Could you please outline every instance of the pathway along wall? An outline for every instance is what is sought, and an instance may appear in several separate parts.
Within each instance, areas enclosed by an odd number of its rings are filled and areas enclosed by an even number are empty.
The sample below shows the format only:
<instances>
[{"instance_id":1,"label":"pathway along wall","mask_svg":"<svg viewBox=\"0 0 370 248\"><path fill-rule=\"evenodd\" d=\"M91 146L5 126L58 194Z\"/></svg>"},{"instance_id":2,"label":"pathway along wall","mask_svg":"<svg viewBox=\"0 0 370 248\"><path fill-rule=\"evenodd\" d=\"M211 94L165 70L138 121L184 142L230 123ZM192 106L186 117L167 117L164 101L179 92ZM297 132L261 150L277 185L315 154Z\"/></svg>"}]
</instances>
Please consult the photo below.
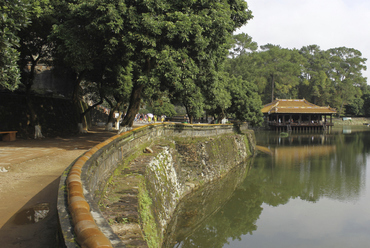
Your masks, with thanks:
<instances>
[{"instance_id":1,"label":"pathway along wall","mask_svg":"<svg viewBox=\"0 0 370 248\"><path fill-rule=\"evenodd\" d=\"M201 155L198 168L198 175L205 183L220 177L244 160L253 152L255 144L253 131L247 129L247 125L197 125L165 123L143 126L112 137L94 147L80 157L66 169L61 178L58 197L58 211L60 226L60 237L62 245L69 248L76 247L125 247L124 243L112 229L99 210L98 204L104 195L107 184L116 170L121 170L120 166L127 160L133 160L133 154L143 149L143 145L154 144L158 140L164 138L169 141L177 139L189 140L208 140L201 144L197 153ZM157 203L152 205L156 213L155 219L157 223L155 234L160 237L158 243L162 241L163 233L180 199L192 190L189 178L194 177L191 165L186 168L189 161L173 158L169 152L172 148L168 147L152 158L148 166L147 175L144 180L149 180L145 189L150 197ZM229 156L222 156L227 152ZM167 195L163 192L172 192ZM216 155L210 156L211 152Z\"/></svg>"}]
</instances>

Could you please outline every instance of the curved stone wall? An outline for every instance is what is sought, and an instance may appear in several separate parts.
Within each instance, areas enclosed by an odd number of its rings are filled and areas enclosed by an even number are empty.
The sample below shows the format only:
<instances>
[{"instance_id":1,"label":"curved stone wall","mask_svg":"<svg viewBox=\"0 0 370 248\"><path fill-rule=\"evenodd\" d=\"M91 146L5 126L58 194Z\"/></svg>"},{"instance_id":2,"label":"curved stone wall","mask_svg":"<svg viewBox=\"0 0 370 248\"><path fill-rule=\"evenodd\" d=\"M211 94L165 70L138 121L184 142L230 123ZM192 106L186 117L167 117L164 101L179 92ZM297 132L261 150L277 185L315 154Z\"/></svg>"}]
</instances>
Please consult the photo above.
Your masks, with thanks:
<instances>
[{"instance_id":1,"label":"curved stone wall","mask_svg":"<svg viewBox=\"0 0 370 248\"><path fill-rule=\"evenodd\" d=\"M61 177L58 199L58 210L61 233L61 238L64 242L66 247L125 247L121 240L114 232L102 215L97 205L104 193L104 190L107 182L118 165L134 151L141 144L154 140L159 137L174 137L178 136L191 137L206 137L230 133L240 132L246 126L230 125L195 125L183 124L166 123L162 124L152 124L133 129L124 133L117 135L94 147L80 157L68 167Z\"/></svg>"}]
</instances>

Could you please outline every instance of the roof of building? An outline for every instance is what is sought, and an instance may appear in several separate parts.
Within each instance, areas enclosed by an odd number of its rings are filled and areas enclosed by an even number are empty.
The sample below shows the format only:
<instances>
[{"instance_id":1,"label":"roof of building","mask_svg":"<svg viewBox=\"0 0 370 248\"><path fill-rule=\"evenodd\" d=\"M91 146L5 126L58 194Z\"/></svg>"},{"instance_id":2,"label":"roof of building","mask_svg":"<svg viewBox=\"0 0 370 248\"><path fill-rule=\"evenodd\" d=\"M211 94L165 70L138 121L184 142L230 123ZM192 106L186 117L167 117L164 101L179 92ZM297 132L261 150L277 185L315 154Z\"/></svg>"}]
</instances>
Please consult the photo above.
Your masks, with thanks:
<instances>
[{"instance_id":1,"label":"roof of building","mask_svg":"<svg viewBox=\"0 0 370 248\"><path fill-rule=\"evenodd\" d=\"M328 106L326 107L321 107L311 103L304 99L276 99L276 100L270 103L265 105L262 109L262 113L273 114L283 113L287 114L289 113L296 114L300 113L315 114L335 114L336 110Z\"/></svg>"}]
</instances>

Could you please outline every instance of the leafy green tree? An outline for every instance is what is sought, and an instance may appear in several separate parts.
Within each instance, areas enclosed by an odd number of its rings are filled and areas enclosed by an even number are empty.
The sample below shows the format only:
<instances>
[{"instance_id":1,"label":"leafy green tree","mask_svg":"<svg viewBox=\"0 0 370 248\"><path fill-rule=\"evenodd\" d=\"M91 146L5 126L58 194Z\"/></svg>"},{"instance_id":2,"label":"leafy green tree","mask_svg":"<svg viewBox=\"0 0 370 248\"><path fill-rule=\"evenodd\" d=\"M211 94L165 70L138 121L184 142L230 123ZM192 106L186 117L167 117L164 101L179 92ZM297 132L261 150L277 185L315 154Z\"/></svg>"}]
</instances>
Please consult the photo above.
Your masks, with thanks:
<instances>
[{"instance_id":1,"label":"leafy green tree","mask_svg":"<svg viewBox=\"0 0 370 248\"><path fill-rule=\"evenodd\" d=\"M367 59L362 57L361 51L352 48L340 47L338 48L334 48L327 51L330 57L330 69L328 75L332 82L334 87L334 91L332 95L332 100L333 106L338 109L338 117L343 113L343 107L349 103L355 98L358 93L358 90L366 84L366 79L362 75L362 70L366 70L365 63Z\"/></svg>"},{"instance_id":2,"label":"leafy green tree","mask_svg":"<svg viewBox=\"0 0 370 248\"><path fill-rule=\"evenodd\" d=\"M332 85L329 77L327 72L329 71L330 67L330 59L327 52L321 50L319 46L315 45L311 45L302 47L299 51L306 59L306 63L304 63L304 67L301 82L299 88L299 97L304 98L311 102L320 106L328 105L330 102L330 96L332 92Z\"/></svg>"},{"instance_id":3,"label":"leafy green tree","mask_svg":"<svg viewBox=\"0 0 370 248\"><path fill-rule=\"evenodd\" d=\"M126 111L130 96L132 88L132 68L130 64L124 68L120 65L113 66L107 69L107 72L104 73L104 77L102 80L103 85L102 89L104 92L104 98L106 102L110 105L110 113L108 117L107 124L107 129L111 129L111 124L109 124L113 122L113 116L114 112L118 112L122 115Z\"/></svg>"},{"instance_id":4,"label":"leafy green tree","mask_svg":"<svg viewBox=\"0 0 370 248\"><path fill-rule=\"evenodd\" d=\"M126 13L127 10L124 1L110 1L106 0L88 1L81 0L70 2L64 1L59 3L56 7L59 14L57 17L59 21L53 28L53 33L51 37L57 46L56 52L54 55L56 61L72 69L76 75L74 95L73 99L76 103L79 100L80 82L84 80L91 80L91 76L95 80L101 80L106 77L111 77L105 75L115 66L127 66L128 62L127 57L127 47L124 38L127 33L124 25L125 21L128 17Z\"/></svg>"},{"instance_id":5,"label":"leafy green tree","mask_svg":"<svg viewBox=\"0 0 370 248\"><path fill-rule=\"evenodd\" d=\"M57 15L58 23L53 26L53 32L51 37L57 48L54 54L54 59L55 63L71 69L75 75L73 97L73 101L78 109L82 98L81 89L81 83L87 81L94 82L101 87L95 94L101 96L100 100L92 106L99 103L103 98L110 103L113 109L121 109L127 98L124 93L128 88L131 92L132 86L132 74L133 66L129 62L129 48L130 44L126 43L127 30L124 24L128 18L126 4L122 1L118 0L112 1L105 0L89 1L81 0L69 2L65 1L60 2L55 6ZM80 126L82 125L81 121L87 112L85 110L79 117ZM112 120L111 115L108 123Z\"/></svg>"},{"instance_id":6,"label":"leafy green tree","mask_svg":"<svg viewBox=\"0 0 370 248\"><path fill-rule=\"evenodd\" d=\"M262 51L254 54L253 62L255 63L256 73L256 77L255 82L262 82L262 84L266 86L265 91L266 96L270 90L271 101L275 100L275 97L280 98L296 98L298 95L297 87L299 82L299 77L302 72L302 66L305 61L302 55L300 55L296 49L293 50L285 49L275 45L269 44L261 46ZM271 87L269 91L267 87ZM265 96L263 100L267 100Z\"/></svg>"},{"instance_id":7,"label":"leafy green tree","mask_svg":"<svg viewBox=\"0 0 370 248\"><path fill-rule=\"evenodd\" d=\"M211 88L207 95L207 113L212 115L217 118L218 123L224 118L235 118L236 120L245 121L254 126L259 126L263 122L261 108L262 110L262 102L255 85L245 80L244 81L240 75L239 77L231 76L227 73L224 72L219 74L220 78Z\"/></svg>"},{"instance_id":8,"label":"leafy green tree","mask_svg":"<svg viewBox=\"0 0 370 248\"><path fill-rule=\"evenodd\" d=\"M132 89L128 109L123 124L131 126L135 116L139 109L144 91L149 88L158 88L162 91L176 89L189 88L188 93L183 94L184 105L188 105L189 113L196 113L195 109L202 101L202 88L199 84L207 83L213 70L217 70L217 64L224 58L228 48L225 44L235 29L244 25L251 15L245 2L241 0L216 2L212 1L148 1L140 2L116 0L112 1L104 0L91 1L81 0L59 5L62 14L59 18L60 22L54 28L54 36L58 45L58 57L76 72L76 93L81 81L91 72L105 71L105 67L110 64L122 64L132 61ZM197 75L197 83L193 82Z\"/></svg>"},{"instance_id":9,"label":"leafy green tree","mask_svg":"<svg viewBox=\"0 0 370 248\"><path fill-rule=\"evenodd\" d=\"M228 117L229 113L228 114L227 110L231 105L231 95L229 91L228 86L230 84L229 77L229 73L219 73L219 78L205 94L206 98L206 107L207 113L217 118L218 124L223 118Z\"/></svg>"},{"instance_id":10,"label":"leafy green tree","mask_svg":"<svg viewBox=\"0 0 370 248\"><path fill-rule=\"evenodd\" d=\"M236 119L247 122L253 126L258 126L262 124L263 120L263 115L261 111L262 107L262 102L260 97L257 92L257 89L255 85L244 80L240 77L236 78L232 77L228 85L228 89L230 93L231 97L231 106L227 109L228 113L232 113Z\"/></svg>"},{"instance_id":11,"label":"leafy green tree","mask_svg":"<svg viewBox=\"0 0 370 248\"><path fill-rule=\"evenodd\" d=\"M239 33L241 34L234 35L233 38L233 45L230 51L230 55L234 58L248 53L249 52L253 52L257 51L258 47L258 46L257 42L253 41L252 38L252 37L245 33Z\"/></svg>"},{"instance_id":12,"label":"leafy green tree","mask_svg":"<svg viewBox=\"0 0 370 248\"><path fill-rule=\"evenodd\" d=\"M365 116L370 116L370 93L366 93L364 94L363 94L362 98L364 102L363 103L363 111Z\"/></svg>"},{"instance_id":13,"label":"leafy green tree","mask_svg":"<svg viewBox=\"0 0 370 248\"><path fill-rule=\"evenodd\" d=\"M51 34L52 26L56 21L54 18L54 7L51 1L47 0L41 0L37 1L32 1L30 8L30 24L19 31L20 43L19 49L20 53L19 67L22 68L22 83L27 93L30 92L36 73L36 66L40 63L50 63L52 59L52 51L53 47L52 43L48 40L48 36Z\"/></svg>"},{"instance_id":14,"label":"leafy green tree","mask_svg":"<svg viewBox=\"0 0 370 248\"><path fill-rule=\"evenodd\" d=\"M35 138L39 138L43 137L39 119L34 107L31 96L31 90L37 71L36 67L41 63L50 64L52 60L51 56L53 47L52 43L49 42L48 37L51 34L52 26L55 22L54 15L54 7L51 0L40 0L36 1L31 1L29 6L30 18L30 24L21 28L18 33L20 40L19 44L20 58L18 62L19 68L21 68L21 81L26 98L26 102L30 115L30 124L35 127Z\"/></svg>"},{"instance_id":15,"label":"leafy green tree","mask_svg":"<svg viewBox=\"0 0 370 248\"><path fill-rule=\"evenodd\" d=\"M26 1L22 0L1 0L0 9L0 86L10 90L15 90L20 83L20 70L17 64L19 57L19 51L17 50L19 46L19 38L17 35L21 28L25 26L29 23L29 16L30 12L29 6Z\"/></svg>"},{"instance_id":16,"label":"leafy green tree","mask_svg":"<svg viewBox=\"0 0 370 248\"><path fill-rule=\"evenodd\" d=\"M231 45L232 47L230 51L230 56L225 62L224 67L224 71L228 72L231 75L237 77L241 76L244 80L251 81L255 74L256 66L253 60L253 56L256 51L258 47L257 43L252 40L251 37L246 34L242 33L243 34L234 35L231 41ZM262 86L263 89L259 89L259 93L263 92L265 86Z\"/></svg>"},{"instance_id":17,"label":"leafy green tree","mask_svg":"<svg viewBox=\"0 0 370 248\"><path fill-rule=\"evenodd\" d=\"M353 99L347 104L345 111L346 115L352 116L356 116L363 115L364 113L364 99L360 97L357 97Z\"/></svg>"},{"instance_id":18,"label":"leafy green tree","mask_svg":"<svg viewBox=\"0 0 370 248\"><path fill-rule=\"evenodd\" d=\"M155 115L159 116L164 115L168 117L172 117L172 116L176 115L176 113L174 105L171 103L169 98L167 97L163 97L160 99L156 100L151 108L151 112Z\"/></svg>"},{"instance_id":19,"label":"leafy green tree","mask_svg":"<svg viewBox=\"0 0 370 248\"><path fill-rule=\"evenodd\" d=\"M247 10L247 4L242 0L230 1L223 0L218 2L210 1L167 1L159 2L155 1L148 1L141 3L126 2L127 12L131 18L127 18L127 42L133 49L134 73L133 80L134 84L128 111L123 123L130 126L139 108L143 90L148 87L155 87L168 88L170 92L178 95L188 112L189 116L197 116L202 110L202 90L206 88L203 84L212 83L213 73L217 70L218 64L225 58L228 49L227 42L233 31L245 24L251 17L251 12ZM185 94L176 94L185 89Z\"/></svg>"}]
</instances>

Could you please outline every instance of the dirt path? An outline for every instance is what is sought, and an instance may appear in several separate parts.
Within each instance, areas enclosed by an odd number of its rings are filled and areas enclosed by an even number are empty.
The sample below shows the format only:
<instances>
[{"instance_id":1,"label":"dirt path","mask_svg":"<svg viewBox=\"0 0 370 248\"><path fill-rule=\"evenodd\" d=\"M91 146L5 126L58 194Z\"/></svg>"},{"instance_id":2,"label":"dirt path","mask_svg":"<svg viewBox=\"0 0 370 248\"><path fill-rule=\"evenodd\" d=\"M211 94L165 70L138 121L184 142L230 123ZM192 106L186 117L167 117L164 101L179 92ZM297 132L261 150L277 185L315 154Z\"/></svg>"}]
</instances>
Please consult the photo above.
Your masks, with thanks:
<instances>
[{"instance_id":1,"label":"dirt path","mask_svg":"<svg viewBox=\"0 0 370 248\"><path fill-rule=\"evenodd\" d=\"M105 131L101 128L95 128L93 131L73 137L36 140L18 140L11 142L6 142L0 141L0 248L50 248L57 247L57 241L56 237L58 224L56 207L58 186L60 176L63 172L76 158L95 145L103 141L116 134L116 131L112 132Z\"/></svg>"}]
</instances>

